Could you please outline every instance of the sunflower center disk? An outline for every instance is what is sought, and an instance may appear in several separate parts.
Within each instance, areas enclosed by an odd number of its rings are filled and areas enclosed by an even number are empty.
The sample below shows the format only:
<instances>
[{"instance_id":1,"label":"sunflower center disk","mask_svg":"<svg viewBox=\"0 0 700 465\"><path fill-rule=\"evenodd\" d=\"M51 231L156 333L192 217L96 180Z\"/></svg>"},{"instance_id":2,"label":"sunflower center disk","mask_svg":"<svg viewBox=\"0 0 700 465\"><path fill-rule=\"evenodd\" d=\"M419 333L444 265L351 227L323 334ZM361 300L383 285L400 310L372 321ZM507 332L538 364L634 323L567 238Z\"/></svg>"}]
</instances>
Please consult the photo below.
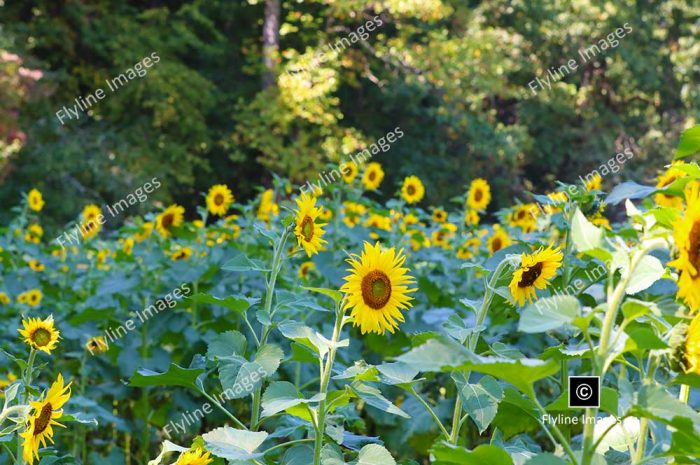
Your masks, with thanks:
<instances>
[{"instance_id":1,"label":"sunflower center disk","mask_svg":"<svg viewBox=\"0 0 700 465\"><path fill-rule=\"evenodd\" d=\"M700 221L696 221L691 230L689 237L689 260L695 269L696 271L695 277L700 273Z\"/></svg>"},{"instance_id":2,"label":"sunflower center disk","mask_svg":"<svg viewBox=\"0 0 700 465\"><path fill-rule=\"evenodd\" d=\"M496 251L501 249L502 244L500 239L495 239L493 242L493 249L496 250Z\"/></svg>"},{"instance_id":3,"label":"sunflower center disk","mask_svg":"<svg viewBox=\"0 0 700 465\"><path fill-rule=\"evenodd\" d=\"M314 222L309 216L305 216L302 222L301 229L302 235L305 241L310 242L314 236Z\"/></svg>"},{"instance_id":4,"label":"sunflower center disk","mask_svg":"<svg viewBox=\"0 0 700 465\"><path fill-rule=\"evenodd\" d=\"M483 194L481 190L477 189L475 192L474 196L474 200L478 202L482 200L483 196Z\"/></svg>"},{"instance_id":5,"label":"sunflower center disk","mask_svg":"<svg viewBox=\"0 0 700 465\"><path fill-rule=\"evenodd\" d=\"M223 196L221 194L217 194L214 199L214 203L218 206L223 204L224 200Z\"/></svg>"},{"instance_id":6,"label":"sunflower center disk","mask_svg":"<svg viewBox=\"0 0 700 465\"><path fill-rule=\"evenodd\" d=\"M363 278L361 286L363 299L366 305L374 309L382 309L390 299L392 290L390 281L387 275L381 271L375 270L370 272Z\"/></svg>"},{"instance_id":7,"label":"sunflower center disk","mask_svg":"<svg viewBox=\"0 0 700 465\"><path fill-rule=\"evenodd\" d=\"M32 339L35 344L39 347L43 347L47 345L51 340L51 336L50 332L42 328L38 328L32 335Z\"/></svg>"},{"instance_id":8,"label":"sunflower center disk","mask_svg":"<svg viewBox=\"0 0 700 465\"><path fill-rule=\"evenodd\" d=\"M167 229L168 228L172 225L173 221L173 219L172 215L165 215L163 218L162 223L163 227Z\"/></svg>"},{"instance_id":9,"label":"sunflower center disk","mask_svg":"<svg viewBox=\"0 0 700 465\"><path fill-rule=\"evenodd\" d=\"M49 425L53 411L51 403L47 403L41 410L39 415L35 418L34 429L34 436L37 436L46 430Z\"/></svg>"},{"instance_id":10,"label":"sunflower center disk","mask_svg":"<svg viewBox=\"0 0 700 465\"><path fill-rule=\"evenodd\" d=\"M411 185L407 187L407 194L410 196L414 195L416 191L415 187Z\"/></svg>"},{"instance_id":11,"label":"sunflower center disk","mask_svg":"<svg viewBox=\"0 0 700 465\"><path fill-rule=\"evenodd\" d=\"M518 287L523 288L532 286L542 273L542 268L543 266L541 262L539 262L527 270L523 272L520 282L518 283Z\"/></svg>"}]
</instances>

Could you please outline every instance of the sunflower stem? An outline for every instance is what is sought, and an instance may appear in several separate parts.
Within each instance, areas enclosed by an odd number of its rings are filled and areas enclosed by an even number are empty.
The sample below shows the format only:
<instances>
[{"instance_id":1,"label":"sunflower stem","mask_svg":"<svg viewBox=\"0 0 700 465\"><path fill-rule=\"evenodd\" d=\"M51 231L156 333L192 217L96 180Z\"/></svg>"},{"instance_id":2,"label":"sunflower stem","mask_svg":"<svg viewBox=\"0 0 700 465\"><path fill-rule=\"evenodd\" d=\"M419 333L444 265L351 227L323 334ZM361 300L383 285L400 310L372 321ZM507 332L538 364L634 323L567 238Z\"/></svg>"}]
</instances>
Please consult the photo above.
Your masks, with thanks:
<instances>
[{"instance_id":1,"label":"sunflower stem","mask_svg":"<svg viewBox=\"0 0 700 465\"><path fill-rule=\"evenodd\" d=\"M499 264L489 280L486 284L486 288L482 304L476 316L476 328L474 332L468 339L468 349L472 352L476 350L481 331L479 327L483 324L494 296L494 290L497 282L503 271L510 263L510 259L504 258ZM447 437L451 444L457 444L461 427L462 400L458 393L453 414L451 434ZM464 373L464 377L467 381L471 372L467 371Z\"/></svg>"}]
</instances>

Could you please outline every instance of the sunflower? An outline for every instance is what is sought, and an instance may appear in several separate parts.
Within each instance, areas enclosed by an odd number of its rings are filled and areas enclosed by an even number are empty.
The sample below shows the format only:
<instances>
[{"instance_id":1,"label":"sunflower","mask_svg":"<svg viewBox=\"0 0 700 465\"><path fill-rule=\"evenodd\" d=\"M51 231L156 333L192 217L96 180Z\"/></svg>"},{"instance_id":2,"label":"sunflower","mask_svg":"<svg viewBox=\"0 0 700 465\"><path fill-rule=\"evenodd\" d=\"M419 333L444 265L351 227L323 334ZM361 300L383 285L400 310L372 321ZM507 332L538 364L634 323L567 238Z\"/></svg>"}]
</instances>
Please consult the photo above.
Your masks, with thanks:
<instances>
[{"instance_id":1,"label":"sunflower","mask_svg":"<svg viewBox=\"0 0 700 465\"><path fill-rule=\"evenodd\" d=\"M345 183L350 184L352 183L359 173L358 167L354 161L351 161L342 165L346 168L344 169L341 168L341 174L343 179Z\"/></svg>"},{"instance_id":2,"label":"sunflower","mask_svg":"<svg viewBox=\"0 0 700 465\"><path fill-rule=\"evenodd\" d=\"M562 192L552 192L546 195L552 203L545 205L543 209L546 214L553 214L557 212L561 211L561 205L565 204L569 199L566 192L560 191Z\"/></svg>"},{"instance_id":3,"label":"sunflower","mask_svg":"<svg viewBox=\"0 0 700 465\"><path fill-rule=\"evenodd\" d=\"M480 220L478 212L475 210L467 210L465 213L465 224L468 226L478 226Z\"/></svg>"},{"instance_id":4,"label":"sunflower","mask_svg":"<svg viewBox=\"0 0 700 465\"><path fill-rule=\"evenodd\" d=\"M29 208L34 211L38 212L42 210L45 203L42 195L40 191L34 188L30 190L27 196L27 200Z\"/></svg>"},{"instance_id":5,"label":"sunflower","mask_svg":"<svg viewBox=\"0 0 700 465\"><path fill-rule=\"evenodd\" d=\"M674 238L679 249L679 257L669 265L679 269L678 296L684 299L690 308L695 311L700 310L700 182L695 181L687 185L685 191L687 206L684 216L676 220L674 224Z\"/></svg>"},{"instance_id":6,"label":"sunflower","mask_svg":"<svg viewBox=\"0 0 700 465\"><path fill-rule=\"evenodd\" d=\"M30 259L28 263L29 266L33 271L38 272L44 271L45 267L45 265L37 260L35 259Z\"/></svg>"},{"instance_id":7,"label":"sunflower","mask_svg":"<svg viewBox=\"0 0 700 465\"><path fill-rule=\"evenodd\" d=\"M184 213L185 211L183 207L176 204L172 204L165 210L157 216L156 221L155 228L161 236L167 238L171 233L171 228L176 228L182 225L184 221Z\"/></svg>"},{"instance_id":8,"label":"sunflower","mask_svg":"<svg viewBox=\"0 0 700 465\"><path fill-rule=\"evenodd\" d=\"M314 262L310 261L305 261L307 262L302 263L299 268L298 270L298 274L301 279L308 279L310 273L316 268Z\"/></svg>"},{"instance_id":9,"label":"sunflower","mask_svg":"<svg viewBox=\"0 0 700 465\"><path fill-rule=\"evenodd\" d=\"M448 214L445 210L440 208L437 208L433 210L432 216L432 220L436 223L443 223L447 220L448 216Z\"/></svg>"},{"instance_id":10,"label":"sunflower","mask_svg":"<svg viewBox=\"0 0 700 465\"><path fill-rule=\"evenodd\" d=\"M226 185L219 184L211 187L208 192L206 199L207 208L212 215L223 216L227 212L234 200L234 196L231 191Z\"/></svg>"},{"instance_id":11,"label":"sunflower","mask_svg":"<svg viewBox=\"0 0 700 465\"><path fill-rule=\"evenodd\" d=\"M330 209L323 207L320 210L319 219L324 222L326 222L330 221L333 217L333 213Z\"/></svg>"},{"instance_id":12,"label":"sunflower","mask_svg":"<svg viewBox=\"0 0 700 465\"><path fill-rule=\"evenodd\" d=\"M371 213L367 219L364 224L365 226L380 229L386 231L391 231L392 227L391 218L380 214Z\"/></svg>"},{"instance_id":13,"label":"sunflower","mask_svg":"<svg viewBox=\"0 0 700 465\"><path fill-rule=\"evenodd\" d=\"M421 248L425 248L430 247L431 243L423 231L417 230L408 230L409 239L411 250L416 251L420 250Z\"/></svg>"},{"instance_id":14,"label":"sunflower","mask_svg":"<svg viewBox=\"0 0 700 465\"><path fill-rule=\"evenodd\" d=\"M380 185L384 177L384 172L380 164L376 162L370 162L364 172L363 176L362 181L364 185L367 190L376 190Z\"/></svg>"},{"instance_id":15,"label":"sunflower","mask_svg":"<svg viewBox=\"0 0 700 465\"><path fill-rule=\"evenodd\" d=\"M18 378L15 374L11 373L8 373L6 378L0 378L0 391L4 391L7 387L13 383L18 380ZM0 392L0 397L2 397L4 393Z\"/></svg>"},{"instance_id":16,"label":"sunflower","mask_svg":"<svg viewBox=\"0 0 700 465\"><path fill-rule=\"evenodd\" d=\"M178 247L176 251L171 254L171 259L174 261L184 260L188 260L192 255L192 249L189 247Z\"/></svg>"},{"instance_id":17,"label":"sunflower","mask_svg":"<svg viewBox=\"0 0 700 465\"><path fill-rule=\"evenodd\" d=\"M343 215L344 213L343 221L349 228L353 228L358 225L361 221L361 217L366 213L366 207L363 205L355 202L347 201L343 205Z\"/></svg>"},{"instance_id":18,"label":"sunflower","mask_svg":"<svg viewBox=\"0 0 700 465\"><path fill-rule=\"evenodd\" d=\"M685 342L684 353L684 361L687 373L695 373L700 375L700 313L693 318L688 330Z\"/></svg>"},{"instance_id":19,"label":"sunflower","mask_svg":"<svg viewBox=\"0 0 700 465\"><path fill-rule=\"evenodd\" d=\"M38 306L41 302L43 296L41 291L37 289L32 289L22 293L18 295L17 299L18 303L26 304L33 307Z\"/></svg>"},{"instance_id":20,"label":"sunflower","mask_svg":"<svg viewBox=\"0 0 700 465\"><path fill-rule=\"evenodd\" d=\"M584 181L584 185L585 189L589 192L593 190L600 190L602 183L602 177L599 173L595 172L592 177L586 176Z\"/></svg>"},{"instance_id":21,"label":"sunflower","mask_svg":"<svg viewBox=\"0 0 700 465\"><path fill-rule=\"evenodd\" d=\"M213 462L209 452L205 452L198 448L185 452L179 457L177 461L174 465L208 465Z\"/></svg>"},{"instance_id":22,"label":"sunflower","mask_svg":"<svg viewBox=\"0 0 700 465\"><path fill-rule=\"evenodd\" d=\"M490 186L487 181L481 178L477 178L472 181L469 188L467 196L467 205L470 209L477 210L485 210L488 206L491 200L491 191Z\"/></svg>"},{"instance_id":23,"label":"sunflower","mask_svg":"<svg viewBox=\"0 0 700 465\"><path fill-rule=\"evenodd\" d=\"M323 249L323 244L327 242L321 237L326 233L323 229L324 223L315 223L321 212L321 207L315 207L316 198L307 194L303 194L295 200L298 208L296 212L295 227L294 231L298 241L298 245L303 247L309 257Z\"/></svg>"},{"instance_id":24,"label":"sunflower","mask_svg":"<svg viewBox=\"0 0 700 465\"><path fill-rule=\"evenodd\" d=\"M504 248L509 246L511 242L510 238L505 230L499 227L494 227L494 232L492 236L488 238L487 243L488 249L492 254Z\"/></svg>"},{"instance_id":25,"label":"sunflower","mask_svg":"<svg viewBox=\"0 0 700 465\"><path fill-rule=\"evenodd\" d=\"M473 258L481 243L481 241L477 238L471 238L464 242L457 250L456 254L458 259L467 260Z\"/></svg>"},{"instance_id":26,"label":"sunflower","mask_svg":"<svg viewBox=\"0 0 700 465\"><path fill-rule=\"evenodd\" d=\"M59 374L56 381L52 384L44 399L36 402L29 402L33 410L29 417L26 430L19 435L23 438L23 458L31 465L33 465L35 458L38 459L39 455L38 451L39 447L46 447L47 441L53 444L53 426L64 426L55 421L63 416L62 406L70 399L70 384L65 387L63 377Z\"/></svg>"},{"instance_id":27,"label":"sunflower","mask_svg":"<svg viewBox=\"0 0 700 465\"><path fill-rule=\"evenodd\" d=\"M520 306L524 306L526 299L532 303L536 294L535 288L544 289L549 285L548 280L556 274L557 269L561 266L562 254L558 248L554 249L550 247L546 249L540 249L532 255L526 254L521 254L521 262L518 268L514 271L512 280L509 286L513 298L517 301Z\"/></svg>"},{"instance_id":28,"label":"sunflower","mask_svg":"<svg viewBox=\"0 0 700 465\"><path fill-rule=\"evenodd\" d=\"M4 292L0 292L0 304L5 305L9 304L10 302L10 298L8 294Z\"/></svg>"},{"instance_id":29,"label":"sunflower","mask_svg":"<svg viewBox=\"0 0 700 465\"><path fill-rule=\"evenodd\" d=\"M54 326L53 316L51 315L43 320L36 318L22 319L23 329L18 329L18 331L28 345L36 350L40 350L50 354L57 346L60 335L59 331Z\"/></svg>"},{"instance_id":30,"label":"sunflower","mask_svg":"<svg viewBox=\"0 0 700 465\"><path fill-rule=\"evenodd\" d=\"M386 330L393 333L398 326L398 322L403 322L404 318L401 311L410 308L412 298L408 295L417 289L407 287L415 282L413 277L407 274L409 270L403 267L405 256L402 249L396 253L394 248L381 250L379 243L372 245L365 241L362 256L354 256L348 260L350 274L344 278L347 282L340 288L346 295L346 308L352 308L351 314L355 326L359 326L362 334L369 332L384 334Z\"/></svg>"},{"instance_id":31,"label":"sunflower","mask_svg":"<svg viewBox=\"0 0 700 465\"><path fill-rule=\"evenodd\" d=\"M82 215L82 219L80 227L83 230L85 241L97 235L102 228L102 225L104 221L100 207L91 203L83 209Z\"/></svg>"},{"instance_id":32,"label":"sunflower","mask_svg":"<svg viewBox=\"0 0 700 465\"><path fill-rule=\"evenodd\" d=\"M106 352L109 350L109 346L104 337L105 336L97 336L89 339L84 347L93 355L98 355Z\"/></svg>"},{"instance_id":33,"label":"sunflower","mask_svg":"<svg viewBox=\"0 0 700 465\"><path fill-rule=\"evenodd\" d=\"M132 255L133 249L135 242L135 241L134 237L128 237L123 240L122 247L122 252L127 255Z\"/></svg>"},{"instance_id":34,"label":"sunflower","mask_svg":"<svg viewBox=\"0 0 700 465\"><path fill-rule=\"evenodd\" d=\"M446 249L450 249L450 241L454 236L457 229L456 225L452 223L443 223L440 228L434 231L431 236L431 241L434 246L439 247Z\"/></svg>"},{"instance_id":35,"label":"sunflower","mask_svg":"<svg viewBox=\"0 0 700 465\"><path fill-rule=\"evenodd\" d=\"M521 228L523 232L527 233L535 230L537 222L536 218L539 211L535 203L529 203L527 204L522 204L514 206L512 212L507 215L507 220L510 226Z\"/></svg>"},{"instance_id":36,"label":"sunflower","mask_svg":"<svg viewBox=\"0 0 700 465\"><path fill-rule=\"evenodd\" d=\"M659 176L656 186L659 189L665 188L672 184L678 179L687 176L687 173L678 167L685 165L685 162L681 161L676 161L669 167L667 171ZM680 210L683 206L683 199L678 196L670 195L663 193L659 193L655 195L654 199L657 205L661 206L674 208Z\"/></svg>"},{"instance_id":37,"label":"sunflower","mask_svg":"<svg viewBox=\"0 0 700 465\"><path fill-rule=\"evenodd\" d=\"M423 198L425 193L425 189L423 184L420 179L416 176L407 176L404 180L401 190L401 194L403 198L408 204L412 204L420 202Z\"/></svg>"},{"instance_id":38,"label":"sunflower","mask_svg":"<svg viewBox=\"0 0 700 465\"><path fill-rule=\"evenodd\" d=\"M34 243L39 244L42 237L43 237L44 231L42 227L38 224L32 224L27 227L27 231L24 237L25 241Z\"/></svg>"},{"instance_id":39,"label":"sunflower","mask_svg":"<svg viewBox=\"0 0 700 465\"><path fill-rule=\"evenodd\" d=\"M273 216L277 216L279 213L279 206L274 200L274 191L271 189L267 189L261 196L260 204L257 212L257 216L261 221L268 222L272 219Z\"/></svg>"},{"instance_id":40,"label":"sunflower","mask_svg":"<svg viewBox=\"0 0 700 465\"><path fill-rule=\"evenodd\" d=\"M135 233L134 232L134 237L137 242L141 243L150 236L154 228L154 224L151 222L146 222L141 226L141 230Z\"/></svg>"}]
</instances>

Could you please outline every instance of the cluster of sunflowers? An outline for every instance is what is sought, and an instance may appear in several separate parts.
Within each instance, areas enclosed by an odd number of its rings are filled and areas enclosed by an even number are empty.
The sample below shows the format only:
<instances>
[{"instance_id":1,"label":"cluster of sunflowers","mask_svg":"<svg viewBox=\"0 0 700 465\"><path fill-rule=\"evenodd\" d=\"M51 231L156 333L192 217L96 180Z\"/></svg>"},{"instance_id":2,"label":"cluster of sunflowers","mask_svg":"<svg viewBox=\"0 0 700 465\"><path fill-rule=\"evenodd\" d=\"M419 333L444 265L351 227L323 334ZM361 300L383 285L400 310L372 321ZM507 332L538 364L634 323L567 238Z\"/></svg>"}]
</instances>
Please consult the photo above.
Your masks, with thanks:
<instances>
[{"instance_id":1,"label":"cluster of sunflowers","mask_svg":"<svg viewBox=\"0 0 700 465\"><path fill-rule=\"evenodd\" d=\"M427 189L418 176L406 176L386 205L373 200L384 182L382 165L373 161L361 173L354 164L342 174L343 183L295 196L291 183L278 178L249 205L238 204L228 185L212 185L195 220L187 221L185 207L173 203L157 213L130 220L119 231L106 231L98 218L102 210L95 204L86 205L76 222L83 243L66 247L44 243L44 232L38 217L46 202L36 188L27 193L21 217L9 230L0 254L23 278L0 283L0 308L33 316L22 319L21 337L30 347L29 360L18 361L21 377L10 373L0 382L6 401L0 420L13 423L0 434L16 434L17 451L5 446L7 456L16 462L33 464L47 443L53 443L55 425L76 419L62 411L72 392L60 374L42 397L32 385L40 371L34 364L38 353L52 354L60 338L53 317L35 318L46 307L41 285L51 293L45 300L56 302L55 287L68 286L58 275L83 276L154 272L155 280L167 273L186 276L189 268L206 268L194 283L195 295L183 305L193 333L203 328L200 341L208 342L207 373L227 373L230 360L255 361L283 351L267 347L275 335L311 349L319 364L319 373L303 386L319 382L317 393L306 400L301 392L281 396L291 405L271 414L278 391L290 389L273 380L263 395L263 382L251 391L251 421L247 426L231 412L226 414L240 429L220 428L195 438L187 448L165 441L162 454L151 463L159 464L168 453L179 452L175 465L207 465L219 459L235 460L228 447L244 437L257 435L264 416L295 415L310 425L308 439L297 438L259 453L249 449L245 459L260 464L289 444L314 443L307 462L319 465L322 454L337 454L324 427L338 420L335 402L358 398L392 412L404 412L364 383L389 379L388 386L403 389L434 419L438 436L452 448L465 441L461 434L470 414L482 433L489 424L474 416L474 400L463 392L473 371L508 380L504 366L524 357L507 358L509 352L481 338L487 321L506 326L514 320L535 334L539 327L522 323L534 314L537 323L562 302L537 307L567 289L597 259L607 271L607 285L601 287L602 298L571 293L579 316L585 325L571 315L549 314L550 319L582 332L590 350L571 349L561 357L564 361L589 354L588 366L604 378L618 354L616 347L631 320L616 318L626 296L646 290L662 277L676 286L679 305L659 337L674 371L688 377L700 374L700 167L678 161L660 175L653 197L645 200L646 212L627 202L631 226L613 225L605 218L601 176L594 176L578 189L561 188L495 213L496 223L481 224L492 201L491 185L483 178L474 179L465 189L457 212L438 206L422 207ZM373 338L396 334L401 326L415 330L433 302L457 302L456 292L476 314L474 326L465 326L470 319L456 312L429 333L411 335L410 347L393 347L399 366L369 366L362 360L337 370L337 351L348 346L342 332ZM439 413L414 387L418 370L446 374L457 366L470 368L453 379L456 388L442 388L434 396L435 406L456 390L451 430ZM288 308L305 305L324 306L301 297L286 302L285 294L317 294L333 298L335 317L330 338L321 334L327 321L315 321L315 327L305 326L300 312L278 317ZM560 453L576 464L593 464L601 432L584 430L580 456L562 431L541 425ZM403 360L418 360L422 344L436 344L452 357L466 349L471 355L455 365L422 361L413 373ZM237 331L220 334L209 342L217 313L201 314L205 306L234 309ZM84 348L107 364L123 362L103 337L92 334ZM265 279L226 280L215 278L220 269L243 273L261 272ZM132 386L154 386L172 377L136 374ZM644 454L648 425L644 424L629 455ZM672 258L659 271L651 250L666 249ZM389 464L394 462L388 452L362 448L358 454L376 454ZM479 385L497 406L503 390ZM253 302L261 304L255 325L244 312ZM353 379L352 387L332 391L336 379ZM347 272L338 276L335 270L339 258L348 262ZM245 339L259 350L253 355L244 353ZM178 380L164 386L197 386L194 382ZM545 361L529 358L522 364L537 367ZM297 399L315 407L300 413ZM642 277L636 276L635 267L650 266ZM245 295L219 298L214 291ZM680 399L687 405L689 388L684 387ZM281 355L271 370L273 375L284 361ZM536 391L525 386L522 392L531 399ZM151 441L139 445L147 458ZM555 372L542 369L542 381ZM449 343L433 335L442 330ZM60 324L71 324L64 315L58 316ZM488 356L475 354L484 345ZM295 364L307 360L295 353ZM533 398L532 411L541 407ZM22 249L20 260L11 254ZM436 291L433 280L443 280ZM549 320L541 327L555 328ZM643 299L633 304L645 308ZM438 358L444 354L425 350ZM158 266L144 265L154 259Z\"/></svg>"}]
</instances>

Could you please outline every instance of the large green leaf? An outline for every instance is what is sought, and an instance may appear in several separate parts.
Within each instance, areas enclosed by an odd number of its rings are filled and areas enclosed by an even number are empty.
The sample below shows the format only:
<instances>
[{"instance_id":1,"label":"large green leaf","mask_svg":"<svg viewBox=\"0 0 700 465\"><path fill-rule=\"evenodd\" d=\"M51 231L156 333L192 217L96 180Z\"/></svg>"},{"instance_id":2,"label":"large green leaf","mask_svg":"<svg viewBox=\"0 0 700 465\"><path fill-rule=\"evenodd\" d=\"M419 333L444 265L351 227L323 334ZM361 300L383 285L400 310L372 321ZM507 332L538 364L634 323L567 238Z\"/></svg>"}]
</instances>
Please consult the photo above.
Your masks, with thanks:
<instances>
[{"instance_id":1,"label":"large green leaf","mask_svg":"<svg viewBox=\"0 0 700 465\"><path fill-rule=\"evenodd\" d=\"M359 381L355 381L351 384L351 388L355 394L368 404L387 413L400 416L404 418L410 418L410 416L383 396L380 390L374 387Z\"/></svg>"},{"instance_id":2,"label":"large green leaf","mask_svg":"<svg viewBox=\"0 0 700 465\"><path fill-rule=\"evenodd\" d=\"M256 453L257 448L263 443L268 436L267 432L255 432L237 429L225 426L213 430L203 435L207 450L217 457L232 461L256 459L262 457L262 453Z\"/></svg>"},{"instance_id":3,"label":"large green leaf","mask_svg":"<svg viewBox=\"0 0 700 465\"><path fill-rule=\"evenodd\" d=\"M383 446L376 444L370 444L363 447L360 451L358 457L357 465L396 465L396 462L389 452Z\"/></svg>"},{"instance_id":4,"label":"large green leaf","mask_svg":"<svg viewBox=\"0 0 700 465\"><path fill-rule=\"evenodd\" d=\"M460 386L459 394L462 400L464 410L472 419L479 429L479 433L483 433L488 427L497 414L499 404L503 397L503 391L498 382L492 377L488 376L484 376L475 384L466 383Z\"/></svg>"},{"instance_id":5,"label":"large green leaf","mask_svg":"<svg viewBox=\"0 0 700 465\"><path fill-rule=\"evenodd\" d=\"M630 277L629 283L624 291L628 294L635 294L648 288L663 276L665 269L659 260L655 257L648 255L642 258Z\"/></svg>"},{"instance_id":6,"label":"large green leaf","mask_svg":"<svg viewBox=\"0 0 700 465\"><path fill-rule=\"evenodd\" d=\"M208 346L207 357L212 360L215 360L221 357L229 357L235 355L243 356L245 353L247 341L244 335L237 331L231 330L214 336Z\"/></svg>"},{"instance_id":7,"label":"large green leaf","mask_svg":"<svg viewBox=\"0 0 700 465\"><path fill-rule=\"evenodd\" d=\"M537 333L549 331L571 323L581 315L581 305L577 298L567 295L557 295L555 296L542 298L525 308L522 313L520 318L518 330L527 333Z\"/></svg>"},{"instance_id":8,"label":"large green leaf","mask_svg":"<svg viewBox=\"0 0 700 465\"><path fill-rule=\"evenodd\" d=\"M162 386L180 386L198 390L196 380L205 370L201 368L194 368L190 369L181 367L172 362L167 372L163 373L156 372L148 369L140 369L130 380L129 385L135 387Z\"/></svg>"},{"instance_id":9,"label":"large green leaf","mask_svg":"<svg viewBox=\"0 0 700 465\"><path fill-rule=\"evenodd\" d=\"M700 151L700 125L696 125L687 129L682 133L680 141L675 154L675 159L679 159L684 158Z\"/></svg>"},{"instance_id":10,"label":"large green leaf","mask_svg":"<svg viewBox=\"0 0 700 465\"><path fill-rule=\"evenodd\" d=\"M490 445L481 445L471 451L463 447L450 444L443 441L436 444L431 451L435 459L432 465L512 465L513 461L506 451L496 446Z\"/></svg>"},{"instance_id":11,"label":"large green leaf","mask_svg":"<svg viewBox=\"0 0 700 465\"><path fill-rule=\"evenodd\" d=\"M262 400L262 408L263 406L262 418L271 416L283 411L287 411L299 405L323 401L323 396L318 395L306 400L293 384L285 381L271 383L264 393Z\"/></svg>"},{"instance_id":12,"label":"large green leaf","mask_svg":"<svg viewBox=\"0 0 700 465\"><path fill-rule=\"evenodd\" d=\"M594 225L585 217L578 207L574 214L571 227L571 231L572 239L577 251L583 252L600 247L603 237L603 231Z\"/></svg>"}]
</instances>

